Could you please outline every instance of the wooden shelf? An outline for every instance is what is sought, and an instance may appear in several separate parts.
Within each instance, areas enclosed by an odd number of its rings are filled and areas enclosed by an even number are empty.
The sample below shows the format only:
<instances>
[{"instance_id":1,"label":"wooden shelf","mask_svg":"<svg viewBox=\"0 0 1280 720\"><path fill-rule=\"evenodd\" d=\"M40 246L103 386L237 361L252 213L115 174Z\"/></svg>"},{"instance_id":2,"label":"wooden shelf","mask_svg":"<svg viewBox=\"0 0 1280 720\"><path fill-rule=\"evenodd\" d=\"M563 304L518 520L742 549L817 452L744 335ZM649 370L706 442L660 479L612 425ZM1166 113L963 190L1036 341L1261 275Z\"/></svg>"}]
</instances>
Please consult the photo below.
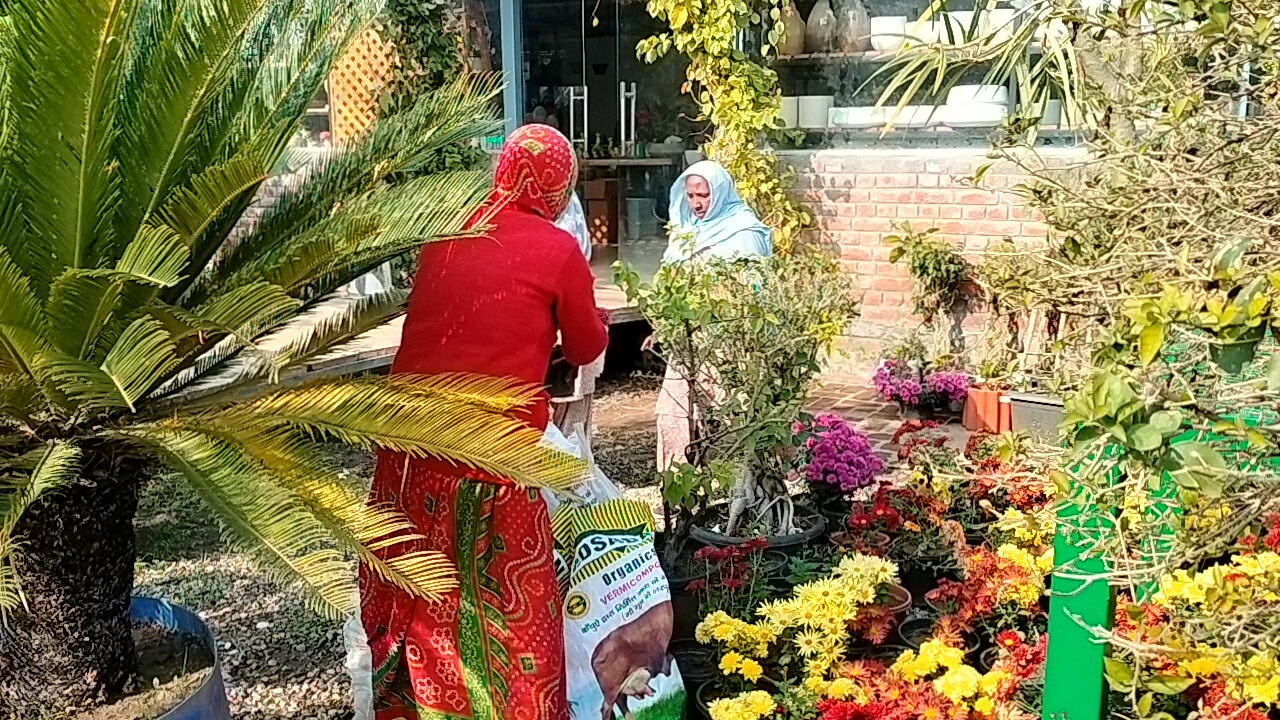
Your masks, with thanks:
<instances>
[{"instance_id":1,"label":"wooden shelf","mask_svg":"<svg viewBox=\"0 0 1280 720\"><path fill-rule=\"evenodd\" d=\"M820 64L842 62L856 62L879 63L887 62L896 56L898 52L884 52L872 50L868 51L847 53L843 52L833 53L810 53L794 55L781 55L777 57L777 62L791 64Z\"/></svg>"}]
</instances>

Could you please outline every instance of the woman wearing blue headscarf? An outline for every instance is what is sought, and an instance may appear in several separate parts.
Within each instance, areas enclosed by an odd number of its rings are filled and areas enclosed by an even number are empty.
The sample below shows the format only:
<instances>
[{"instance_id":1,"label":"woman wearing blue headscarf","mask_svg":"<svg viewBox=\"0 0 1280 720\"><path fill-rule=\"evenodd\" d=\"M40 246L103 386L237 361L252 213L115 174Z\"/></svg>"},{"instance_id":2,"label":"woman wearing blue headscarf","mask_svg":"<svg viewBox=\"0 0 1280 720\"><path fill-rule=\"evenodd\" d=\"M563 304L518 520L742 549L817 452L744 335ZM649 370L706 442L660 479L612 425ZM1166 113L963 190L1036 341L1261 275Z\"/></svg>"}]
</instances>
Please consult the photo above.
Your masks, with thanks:
<instances>
[{"instance_id":1,"label":"woman wearing blue headscarf","mask_svg":"<svg viewBox=\"0 0 1280 720\"><path fill-rule=\"evenodd\" d=\"M669 211L671 225L670 240L663 258L663 264L680 263L702 259L747 259L772 255L771 231L740 197L732 179L724 167L714 161L700 161L685 170L671 187ZM657 462L660 472L686 460L686 450L690 441L688 417L695 411L690 401L688 382L680 369L669 362L657 405ZM701 377L700 382L714 396L714 377Z\"/></svg>"},{"instance_id":2,"label":"woman wearing blue headscarf","mask_svg":"<svg viewBox=\"0 0 1280 720\"><path fill-rule=\"evenodd\" d=\"M676 181L670 190L669 215L673 229L668 247L662 259L665 264L703 257L730 258L768 256L772 254L771 232L741 198L730 175L720 164L712 161L702 161L691 165Z\"/></svg>"}]
</instances>

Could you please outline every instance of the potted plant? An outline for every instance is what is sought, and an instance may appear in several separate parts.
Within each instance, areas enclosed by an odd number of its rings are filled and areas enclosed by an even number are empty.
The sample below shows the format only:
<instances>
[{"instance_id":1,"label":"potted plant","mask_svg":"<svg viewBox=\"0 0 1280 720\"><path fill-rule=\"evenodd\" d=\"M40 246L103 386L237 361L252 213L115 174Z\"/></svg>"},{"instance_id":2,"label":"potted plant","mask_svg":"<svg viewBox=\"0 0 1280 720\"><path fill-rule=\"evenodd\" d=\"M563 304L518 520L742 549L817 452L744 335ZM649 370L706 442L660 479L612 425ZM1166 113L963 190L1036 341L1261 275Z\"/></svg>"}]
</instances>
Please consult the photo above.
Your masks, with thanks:
<instances>
[{"instance_id":1,"label":"potted plant","mask_svg":"<svg viewBox=\"0 0 1280 720\"><path fill-rule=\"evenodd\" d=\"M649 321L666 361L686 380L690 402L688 460L663 475L664 498L682 501L668 506L667 554L678 554L688 538L710 545L740 544L755 536L765 536L773 547L798 547L821 534L826 520L814 510L794 505L785 483L799 449L793 427L800 419L825 353L858 311L853 282L832 258L812 251L789 256L744 261L712 259L695 263L674 263L661 266L651 282L643 282L631 268L618 267L615 278ZM709 503L711 490L727 489L727 499Z\"/></svg>"},{"instance_id":2,"label":"potted plant","mask_svg":"<svg viewBox=\"0 0 1280 720\"><path fill-rule=\"evenodd\" d=\"M209 502L228 530L276 579L295 584L313 607L334 618L351 614L358 599L354 572L342 549L413 595L435 598L450 588L451 563L441 554L412 553L390 561L372 550L387 529L409 525L401 513L371 507L324 458L317 439L390 447L479 467L529 486L569 484L582 467L536 445L541 435L500 411L531 400L531 390L487 379L390 377L334 378L302 385L281 383L321 355L404 312L406 293L392 289L351 305L289 342L272 346L260 343L370 269L419 247L424 238L457 238L488 190L483 174L447 171L394 185L385 183L449 144L489 133L498 85L492 77L471 75L447 84L405 112L383 118L279 198L250 229L240 223L257 190L280 158L341 49L373 20L378 3L352 2L337 14L297 12L280 33L287 3L230 3L209 14L172 3L88 3L9 5L6 18L24 37L11 48L3 97L7 145L1 160L11 229L0 236L0 592L4 642L0 644L0 704L21 718L89 707L126 688L137 667L129 617L135 554L133 522L139 485L151 471L180 473ZM287 76L288 92L264 92Z\"/></svg>"},{"instance_id":3,"label":"potted plant","mask_svg":"<svg viewBox=\"0 0 1280 720\"><path fill-rule=\"evenodd\" d=\"M830 526L843 527L849 516L848 493L875 486L877 477L885 468L884 462L875 452L865 434L851 426L843 417L833 414L818 415L810 424L798 423L793 429L803 437L800 461L802 476L816 501L816 506L828 519Z\"/></svg>"},{"instance_id":4,"label":"potted plant","mask_svg":"<svg viewBox=\"0 0 1280 720\"><path fill-rule=\"evenodd\" d=\"M1004 432L1011 429L1009 405L1000 401L1009 387L1007 369L997 361L992 360L979 365L977 378L971 383L968 389L961 422L968 431Z\"/></svg>"},{"instance_id":5,"label":"potted plant","mask_svg":"<svg viewBox=\"0 0 1280 720\"><path fill-rule=\"evenodd\" d=\"M931 228L922 232L913 231L909 224L903 223L900 234L885 237L885 243L891 246L890 262L895 264L905 260L914 284L912 299L913 311L922 317L925 327L934 328L939 317L946 317L946 326L940 329L946 336L946 347L937 352L958 355L964 352L964 339L961 324L968 312L970 302L981 294L975 280L975 267L948 243L934 237L939 229Z\"/></svg>"},{"instance_id":6,"label":"potted plant","mask_svg":"<svg viewBox=\"0 0 1280 720\"><path fill-rule=\"evenodd\" d=\"M756 623L747 623L720 611L707 616L697 628L697 640L718 648L723 676L700 693L712 713L725 710L757 698L753 693L762 691L762 681L767 680L773 684L806 681L826 682L837 673L842 662L843 650L851 642L851 627L865 611L890 597L890 589L896 584L897 574L893 562L852 554L842 559L829 577L797 586L787 598L763 605L758 610Z\"/></svg>"},{"instance_id":7,"label":"potted plant","mask_svg":"<svg viewBox=\"0 0 1280 720\"><path fill-rule=\"evenodd\" d=\"M925 374L924 383L926 402L936 407L944 408L954 415L958 415L963 409L963 405L967 397L971 382L970 376L965 372L958 370L936 369Z\"/></svg>"}]
</instances>

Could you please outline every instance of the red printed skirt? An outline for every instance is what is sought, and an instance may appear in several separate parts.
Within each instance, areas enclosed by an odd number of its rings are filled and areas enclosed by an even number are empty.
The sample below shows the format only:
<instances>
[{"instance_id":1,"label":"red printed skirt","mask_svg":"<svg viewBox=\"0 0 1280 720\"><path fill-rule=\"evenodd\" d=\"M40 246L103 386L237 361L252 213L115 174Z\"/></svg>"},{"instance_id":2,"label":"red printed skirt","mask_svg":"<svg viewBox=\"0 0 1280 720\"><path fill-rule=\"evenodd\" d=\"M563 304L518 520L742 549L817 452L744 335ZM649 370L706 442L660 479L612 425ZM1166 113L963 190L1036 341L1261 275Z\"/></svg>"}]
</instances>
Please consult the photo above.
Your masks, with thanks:
<instances>
[{"instance_id":1,"label":"red printed skirt","mask_svg":"<svg viewBox=\"0 0 1280 720\"><path fill-rule=\"evenodd\" d=\"M367 632L373 660L376 720L456 718L471 720L568 720L564 672L564 653L561 605L552 552L553 544L547 509L538 492L466 479L428 463L385 451L380 453L371 501L394 504L411 518L427 540L396 546L393 551L428 549L446 553L458 569L460 586L442 601L416 599L361 568L361 619Z\"/></svg>"}]
</instances>

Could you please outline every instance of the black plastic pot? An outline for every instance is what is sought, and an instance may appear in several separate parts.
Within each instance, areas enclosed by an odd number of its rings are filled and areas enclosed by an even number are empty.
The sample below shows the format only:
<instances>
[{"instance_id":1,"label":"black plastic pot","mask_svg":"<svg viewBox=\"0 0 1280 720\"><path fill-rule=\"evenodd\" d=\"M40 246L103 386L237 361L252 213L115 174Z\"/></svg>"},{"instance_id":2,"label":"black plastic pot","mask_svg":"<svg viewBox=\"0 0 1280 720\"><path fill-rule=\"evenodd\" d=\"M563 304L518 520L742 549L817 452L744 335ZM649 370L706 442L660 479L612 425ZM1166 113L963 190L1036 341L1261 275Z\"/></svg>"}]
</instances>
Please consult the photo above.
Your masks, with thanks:
<instances>
[{"instance_id":1,"label":"black plastic pot","mask_svg":"<svg viewBox=\"0 0 1280 720\"><path fill-rule=\"evenodd\" d=\"M709 703L726 696L719 691L716 679L700 685L694 695L696 709L700 716L706 720L710 720ZM757 688L772 693L777 691L777 685L767 677L759 679Z\"/></svg>"},{"instance_id":2,"label":"black plastic pot","mask_svg":"<svg viewBox=\"0 0 1280 720\"><path fill-rule=\"evenodd\" d=\"M1255 357L1257 347L1265 335L1266 325L1261 325L1248 331L1236 341L1228 341L1210 345L1210 357L1225 373L1232 375L1239 374Z\"/></svg>"},{"instance_id":3,"label":"black plastic pot","mask_svg":"<svg viewBox=\"0 0 1280 720\"><path fill-rule=\"evenodd\" d=\"M978 665L979 669L985 674L991 670L998 658L1000 648L992 646L982 651L979 656Z\"/></svg>"},{"instance_id":4,"label":"black plastic pot","mask_svg":"<svg viewBox=\"0 0 1280 720\"><path fill-rule=\"evenodd\" d=\"M848 656L854 660L870 660L890 665L898 659L902 653L909 649L907 646L899 644L882 644L855 648L849 651Z\"/></svg>"},{"instance_id":5,"label":"black plastic pot","mask_svg":"<svg viewBox=\"0 0 1280 720\"><path fill-rule=\"evenodd\" d=\"M197 615L179 606L173 605L167 601L134 596L131 601L130 614L132 621L139 624L157 625L173 633L190 637L201 638L213 658L212 671L202 684L178 705L161 716L158 720L228 720L231 716L223 679L218 647L211 630Z\"/></svg>"},{"instance_id":6,"label":"black plastic pot","mask_svg":"<svg viewBox=\"0 0 1280 720\"><path fill-rule=\"evenodd\" d=\"M929 640L932 635L934 618L914 618L901 623L897 629L898 635L901 642L911 649L918 650L925 641ZM976 638L969 641L966 651L966 655L973 656L977 654L980 646Z\"/></svg>"},{"instance_id":7,"label":"black plastic pot","mask_svg":"<svg viewBox=\"0 0 1280 720\"><path fill-rule=\"evenodd\" d=\"M802 521L808 524L808 528L794 535L772 536L765 538L771 547L785 553L796 552L823 534L827 524L826 520L821 514L802 506L795 506L797 525ZM723 518L727 509L727 503L718 503L710 506L695 517L690 533L691 539L708 545L723 546L744 544L754 538L727 535L707 529L713 518Z\"/></svg>"},{"instance_id":8,"label":"black plastic pot","mask_svg":"<svg viewBox=\"0 0 1280 720\"><path fill-rule=\"evenodd\" d=\"M688 694L693 695L700 685L718 678L717 651L713 648L699 643L695 640L673 640L669 647L670 654L675 658Z\"/></svg>"}]
</instances>

